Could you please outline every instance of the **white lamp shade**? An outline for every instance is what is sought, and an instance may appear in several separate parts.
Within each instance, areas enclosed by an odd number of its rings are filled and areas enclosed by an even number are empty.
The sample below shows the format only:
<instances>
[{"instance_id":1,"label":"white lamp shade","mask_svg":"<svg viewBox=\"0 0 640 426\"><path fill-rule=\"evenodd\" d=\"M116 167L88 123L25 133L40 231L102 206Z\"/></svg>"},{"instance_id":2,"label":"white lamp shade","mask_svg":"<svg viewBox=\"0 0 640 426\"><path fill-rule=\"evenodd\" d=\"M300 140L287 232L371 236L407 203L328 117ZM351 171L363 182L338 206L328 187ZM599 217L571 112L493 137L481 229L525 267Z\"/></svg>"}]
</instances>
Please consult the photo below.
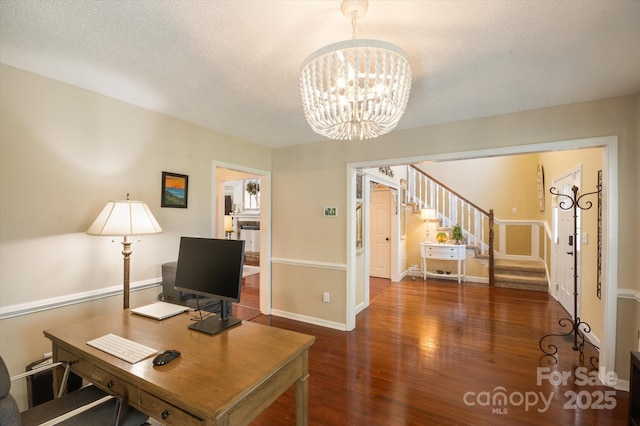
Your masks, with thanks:
<instances>
[{"instance_id":1,"label":"white lamp shade","mask_svg":"<svg viewBox=\"0 0 640 426\"><path fill-rule=\"evenodd\" d=\"M421 209L420 212L420 219L424 221L428 221L437 220L436 212L435 209Z\"/></svg>"},{"instance_id":2,"label":"white lamp shade","mask_svg":"<svg viewBox=\"0 0 640 426\"><path fill-rule=\"evenodd\" d=\"M233 232L233 229L232 216L228 215L225 215L224 220L224 228L225 232L229 232L227 233Z\"/></svg>"},{"instance_id":3,"label":"white lamp shade","mask_svg":"<svg viewBox=\"0 0 640 426\"><path fill-rule=\"evenodd\" d=\"M97 218L86 232L88 235L109 236L126 236L163 233L163 231L145 202L139 201L123 200L121 201L109 201Z\"/></svg>"}]
</instances>

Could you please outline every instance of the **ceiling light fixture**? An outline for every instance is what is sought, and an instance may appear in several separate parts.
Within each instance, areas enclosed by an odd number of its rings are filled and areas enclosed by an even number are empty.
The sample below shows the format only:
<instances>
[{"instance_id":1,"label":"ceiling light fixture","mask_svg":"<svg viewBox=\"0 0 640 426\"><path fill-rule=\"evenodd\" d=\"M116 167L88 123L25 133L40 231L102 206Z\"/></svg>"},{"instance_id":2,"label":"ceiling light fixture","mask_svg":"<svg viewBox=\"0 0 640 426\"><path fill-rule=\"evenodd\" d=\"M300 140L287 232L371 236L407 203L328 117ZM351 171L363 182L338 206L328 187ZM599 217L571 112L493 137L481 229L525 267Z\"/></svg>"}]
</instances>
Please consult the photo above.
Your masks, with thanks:
<instances>
[{"instance_id":1,"label":"ceiling light fixture","mask_svg":"<svg viewBox=\"0 0 640 426\"><path fill-rule=\"evenodd\" d=\"M352 39L328 45L311 54L303 63L300 76L300 83L303 107L306 119L315 132L332 139L360 140L373 138L389 132L396 127L405 110L409 97L412 75L408 57L402 49L388 42L366 39L356 40L356 22L368 9L368 0L343 0L341 7L342 13L352 22Z\"/></svg>"}]
</instances>

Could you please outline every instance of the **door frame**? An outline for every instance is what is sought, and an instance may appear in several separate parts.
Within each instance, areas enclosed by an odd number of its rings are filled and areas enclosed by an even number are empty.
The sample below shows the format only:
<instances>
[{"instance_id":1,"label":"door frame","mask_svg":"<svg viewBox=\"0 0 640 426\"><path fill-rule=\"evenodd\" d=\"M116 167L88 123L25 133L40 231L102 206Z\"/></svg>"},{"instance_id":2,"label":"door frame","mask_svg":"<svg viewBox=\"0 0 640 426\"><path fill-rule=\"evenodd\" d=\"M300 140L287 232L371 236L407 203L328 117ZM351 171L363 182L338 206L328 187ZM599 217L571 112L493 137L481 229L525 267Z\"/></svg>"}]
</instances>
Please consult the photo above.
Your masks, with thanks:
<instances>
[{"instance_id":1,"label":"door frame","mask_svg":"<svg viewBox=\"0 0 640 426\"><path fill-rule=\"evenodd\" d=\"M382 184L372 187L369 195L370 199L369 208L369 226L367 228L369 235L369 249L364 251L369 254L369 276L371 276L371 259L372 251L371 244L375 241L372 241L372 236L374 217L373 213L374 209L373 198L375 194L385 192L384 197L386 197L388 201L388 210L387 214L388 221L384 225L386 229L388 228L387 236L388 246L388 255L385 261L388 268L388 279L391 279L392 275L392 252L397 245L394 240L393 235L393 200L394 198L390 187ZM383 279L387 277L379 277Z\"/></svg>"},{"instance_id":2,"label":"door frame","mask_svg":"<svg viewBox=\"0 0 640 426\"><path fill-rule=\"evenodd\" d=\"M371 197L372 190L373 185L383 185L389 188L392 199L392 204L395 203L397 212L399 200L398 195L394 196L394 190L397 195L400 189L396 183L377 176L364 173L363 178L362 200L363 204L363 249L364 253L363 270L364 289L363 300L362 304L357 304L356 299L356 269L347 267L347 279L348 281L346 298L347 302L347 311L349 311L350 302L353 306L353 326L349 329L349 319L347 319L346 330L352 330L355 326L355 315L368 307L370 300L369 272L370 262L370 238L369 231L370 227ZM398 258L399 252L399 227L398 220L394 220L393 214L391 220L390 253L390 275L392 281L399 281L400 275ZM347 215L347 227L353 226L353 265L355 265L355 215ZM355 184L356 174L353 177L353 209L350 211L355 211ZM351 242L351 238L347 238L348 242ZM348 256L350 260L349 250L347 250Z\"/></svg>"},{"instance_id":3,"label":"door frame","mask_svg":"<svg viewBox=\"0 0 640 426\"><path fill-rule=\"evenodd\" d=\"M606 190L603 205L602 217L604 230L602 267L603 287L602 295L603 307L603 329L600 344L600 377L604 382L606 373L615 371L618 282L617 262L618 256L618 211L619 207L618 190L618 135L529 144L478 150L420 155L409 157L346 163L347 195L346 205L349 212L355 212L356 169L398 165L405 165L425 161L437 161L456 160L541 152L573 150L584 148L602 147L603 186ZM347 258L346 313L345 330L349 331L355 329L357 270L356 272L355 214L347 214Z\"/></svg>"},{"instance_id":4,"label":"door frame","mask_svg":"<svg viewBox=\"0 0 640 426\"><path fill-rule=\"evenodd\" d=\"M224 219L224 189L220 195L219 192L217 176L217 168L228 169L258 176L260 180L260 281L259 287L260 297L260 313L270 316L272 308L271 258L271 172L230 163L222 162L214 160L212 163L212 204L211 208L212 216L212 234L214 236L217 228L216 224L222 224ZM223 200L219 204L219 199Z\"/></svg>"}]
</instances>

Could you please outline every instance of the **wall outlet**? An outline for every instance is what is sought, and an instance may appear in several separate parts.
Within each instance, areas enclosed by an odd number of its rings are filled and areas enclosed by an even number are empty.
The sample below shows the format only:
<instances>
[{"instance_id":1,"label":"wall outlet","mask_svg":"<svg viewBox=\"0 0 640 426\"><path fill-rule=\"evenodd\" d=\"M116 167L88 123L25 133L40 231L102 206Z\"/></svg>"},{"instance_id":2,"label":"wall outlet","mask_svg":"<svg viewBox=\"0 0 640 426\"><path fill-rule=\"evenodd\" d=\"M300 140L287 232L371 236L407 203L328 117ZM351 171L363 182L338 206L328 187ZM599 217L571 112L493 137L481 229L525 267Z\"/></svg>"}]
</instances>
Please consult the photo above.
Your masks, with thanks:
<instances>
[{"instance_id":1,"label":"wall outlet","mask_svg":"<svg viewBox=\"0 0 640 426\"><path fill-rule=\"evenodd\" d=\"M324 292L323 295L323 302L325 303L329 303L330 301L330 294L328 292Z\"/></svg>"}]
</instances>

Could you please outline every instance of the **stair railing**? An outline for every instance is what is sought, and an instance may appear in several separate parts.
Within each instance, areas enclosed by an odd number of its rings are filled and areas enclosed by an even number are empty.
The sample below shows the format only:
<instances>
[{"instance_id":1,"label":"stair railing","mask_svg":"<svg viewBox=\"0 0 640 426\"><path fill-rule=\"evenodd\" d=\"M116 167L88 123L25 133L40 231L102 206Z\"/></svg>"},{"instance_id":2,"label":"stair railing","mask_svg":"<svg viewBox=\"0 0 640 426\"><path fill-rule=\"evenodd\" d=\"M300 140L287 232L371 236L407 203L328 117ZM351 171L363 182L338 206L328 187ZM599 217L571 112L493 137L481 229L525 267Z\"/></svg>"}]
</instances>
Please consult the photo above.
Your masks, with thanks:
<instances>
[{"instance_id":1,"label":"stair railing","mask_svg":"<svg viewBox=\"0 0 640 426\"><path fill-rule=\"evenodd\" d=\"M442 227L452 227L457 224L461 226L468 246L477 246L480 254L484 255L489 252L489 241L488 237L490 212L484 210L442 183L411 165L408 176L408 201L414 205L417 210L424 208L434 208Z\"/></svg>"},{"instance_id":2,"label":"stair railing","mask_svg":"<svg viewBox=\"0 0 640 426\"><path fill-rule=\"evenodd\" d=\"M457 224L461 226L468 247L477 249L479 254L484 255L489 254L489 283L493 286L494 250L494 218L493 209L488 212L473 203L442 183L413 166L410 166L408 172L408 202L415 206L416 210L424 208L434 208L437 216L441 221L441 226L451 227Z\"/></svg>"},{"instance_id":3,"label":"stair railing","mask_svg":"<svg viewBox=\"0 0 640 426\"><path fill-rule=\"evenodd\" d=\"M492 286L493 284L495 258L504 258L538 260L544 261L547 271L547 278L549 279L549 253L553 238L550 230L545 221L527 220L514 221L510 220L502 220L495 218L493 210L487 212L442 183L411 165L408 171L408 201L418 210L424 208L434 208L443 227L451 227L457 224L461 225L469 248L475 248L480 255L488 255L489 281ZM529 239L531 244L528 249L518 246L522 253L514 252L507 243L510 237L518 240Z\"/></svg>"}]
</instances>

